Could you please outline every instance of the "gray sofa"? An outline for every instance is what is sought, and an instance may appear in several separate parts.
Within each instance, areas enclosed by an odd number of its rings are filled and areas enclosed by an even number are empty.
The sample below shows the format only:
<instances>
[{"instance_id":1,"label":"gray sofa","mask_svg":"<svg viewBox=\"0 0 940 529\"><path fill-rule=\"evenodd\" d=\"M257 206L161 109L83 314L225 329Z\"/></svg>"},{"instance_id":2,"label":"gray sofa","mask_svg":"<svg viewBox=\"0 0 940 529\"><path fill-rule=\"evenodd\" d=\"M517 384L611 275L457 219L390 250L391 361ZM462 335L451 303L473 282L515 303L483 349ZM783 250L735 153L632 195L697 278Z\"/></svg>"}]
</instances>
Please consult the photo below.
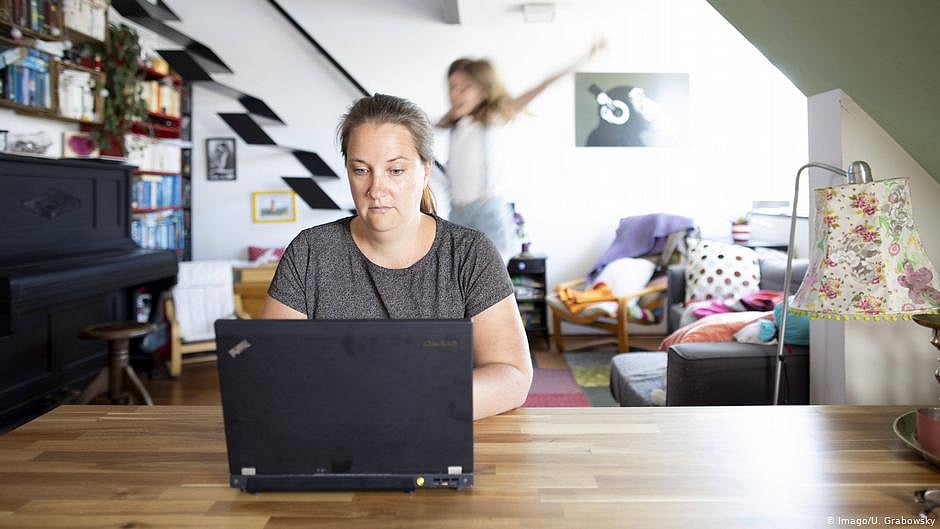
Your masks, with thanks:
<instances>
[{"instance_id":1,"label":"gray sofa","mask_svg":"<svg viewBox=\"0 0 940 529\"><path fill-rule=\"evenodd\" d=\"M671 346L668 352L647 353L640 356L636 353L621 354L614 358L611 371L611 393L622 406L650 405L650 394L662 385L665 378L665 404L669 406L770 404L773 400L776 345L744 344L733 342L723 343L690 343ZM804 404L809 401L809 347L786 345L786 359L781 376L781 403ZM685 285L685 268L681 265L672 265L668 272L668 289L667 326L669 334L677 329L684 309ZM785 254L763 250L760 254L761 290L783 290L786 262ZM809 262L804 259L794 259L791 293L799 287Z\"/></svg>"}]
</instances>

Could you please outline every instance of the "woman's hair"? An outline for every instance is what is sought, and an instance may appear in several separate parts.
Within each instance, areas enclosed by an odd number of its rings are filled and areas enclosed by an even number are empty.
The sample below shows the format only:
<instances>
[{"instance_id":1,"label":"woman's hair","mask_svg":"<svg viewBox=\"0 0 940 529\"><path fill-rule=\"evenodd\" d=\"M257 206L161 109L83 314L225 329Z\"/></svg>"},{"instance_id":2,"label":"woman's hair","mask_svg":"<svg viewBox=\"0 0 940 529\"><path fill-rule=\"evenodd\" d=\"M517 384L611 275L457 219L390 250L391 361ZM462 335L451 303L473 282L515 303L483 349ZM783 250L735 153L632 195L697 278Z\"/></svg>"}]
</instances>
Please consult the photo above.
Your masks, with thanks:
<instances>
[{"instance_id":1,"label":"woman's hair","mask_svg":"<svg viewBox=\"0 0 940 529\"><path fill-rule=\"evenodd\" d=\"M381 94L363 97L356 101L342 117L337 132L340 140L341 152L345 161L347 157L347 148L350 135L355 128L368 123L382 124L387 123L404 126L410 133L416 150L423 163L433 162L433 129L425 112L413 103L403 98ZM429 186L424 187L420 207L421 212L434 215L436 211L434 196Z\"/></svg>"},{"instance_id":2,"label":"woman's hair","mask_svg":"<svg viewBox=\"0 0 940 529\"><path fill-rule=\"evenodd\" d=\"M484 98L480 105L470 113L473 118L485 125L490 125L498 118L505 120L511 119L514 113L512 106L513 99L506 90L490 61L486 59L478 59L460 58L451 63L447 73L448 78L457 71L465 73L476 84L483 90Z\"/></svg>"}]
</instances>

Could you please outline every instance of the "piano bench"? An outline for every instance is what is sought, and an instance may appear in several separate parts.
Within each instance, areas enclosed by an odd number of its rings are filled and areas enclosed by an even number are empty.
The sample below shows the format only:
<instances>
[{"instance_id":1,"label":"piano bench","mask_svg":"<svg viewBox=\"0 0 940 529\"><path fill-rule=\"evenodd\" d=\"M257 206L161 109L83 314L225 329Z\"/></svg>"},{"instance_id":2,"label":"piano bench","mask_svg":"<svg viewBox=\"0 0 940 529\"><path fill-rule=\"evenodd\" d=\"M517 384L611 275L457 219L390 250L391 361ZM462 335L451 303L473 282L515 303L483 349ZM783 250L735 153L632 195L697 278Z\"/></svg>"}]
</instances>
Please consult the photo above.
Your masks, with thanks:
<instances>
[{"instance_id":1,"label":"piano bench","mask_svg":"<svg viewBox=\"0 0 940 529\"><path fill-rule=\"evenodd\" d=\"M149 405L153 405L152 399L129 363L129 339L146 335L155 329L154 325L147 323L139 323L135 321L117 321L86 326L80 333L79 337L85 339L104 340L108 341L109 355L108 365L101 370L83 391L79 398L80 403L86 404L102 393L107 393L112 404L134 403L133 396L124 389L124 376L130 380L132 389L136 389L142 401Z\"/></svg>"}]
</instances>

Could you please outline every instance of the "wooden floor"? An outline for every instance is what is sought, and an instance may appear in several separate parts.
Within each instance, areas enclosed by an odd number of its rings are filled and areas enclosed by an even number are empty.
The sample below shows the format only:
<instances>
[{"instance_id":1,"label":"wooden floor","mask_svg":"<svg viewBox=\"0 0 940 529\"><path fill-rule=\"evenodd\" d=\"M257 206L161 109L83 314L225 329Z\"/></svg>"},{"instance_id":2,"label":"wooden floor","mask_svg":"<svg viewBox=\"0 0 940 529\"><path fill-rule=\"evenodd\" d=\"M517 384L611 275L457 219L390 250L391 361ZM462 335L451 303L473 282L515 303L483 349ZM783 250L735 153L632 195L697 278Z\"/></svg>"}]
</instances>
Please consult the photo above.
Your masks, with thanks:
<instances>
[{"instance_id":1,"label":"wooden floor","mask_svg":"<svg viewBox=\"0 0 940 529\"><path fill-rule=\"evenodd\" d=\"M159 405L217 405L220 401L216 364L211 353L204 356L207 361L184 364L182 375L175 379L151 379L145 375L141 376L143 382L148 388L155 403ZM548 349L543 341L536 341L531 345L537 366L544 368L568 368L564 357L553 349ZM631 336L631 343L637 348L655 351L664 337L660 335L649 335L647 336ZM576 347L598 339L591 336L565 336L565 347ZM585 350L611 350L612 345L605 345Z\"/></svg>"}]
</instances>

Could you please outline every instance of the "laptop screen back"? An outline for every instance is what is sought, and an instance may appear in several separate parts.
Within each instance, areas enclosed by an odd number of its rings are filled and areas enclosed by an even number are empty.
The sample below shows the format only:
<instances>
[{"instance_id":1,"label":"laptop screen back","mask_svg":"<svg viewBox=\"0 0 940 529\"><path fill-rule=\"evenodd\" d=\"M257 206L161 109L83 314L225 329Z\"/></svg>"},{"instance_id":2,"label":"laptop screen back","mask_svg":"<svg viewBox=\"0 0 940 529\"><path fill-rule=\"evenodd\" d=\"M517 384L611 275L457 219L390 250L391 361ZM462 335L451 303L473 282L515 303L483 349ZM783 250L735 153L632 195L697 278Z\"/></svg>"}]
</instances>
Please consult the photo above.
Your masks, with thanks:
<instances>
[{"instance_id":1,"label":"laptop screen back","mask_svg":"<svg viewBox=\"0 0 940 529\"><path fill-rule=\"evenodd\" d=\"M471 323L467 320L219 320L216 325L223 410L231 474L240 474L247 470L258 475L381 474L446 473L455 466L472 473L472 364Z\"/></svg>"}]
</instances>

